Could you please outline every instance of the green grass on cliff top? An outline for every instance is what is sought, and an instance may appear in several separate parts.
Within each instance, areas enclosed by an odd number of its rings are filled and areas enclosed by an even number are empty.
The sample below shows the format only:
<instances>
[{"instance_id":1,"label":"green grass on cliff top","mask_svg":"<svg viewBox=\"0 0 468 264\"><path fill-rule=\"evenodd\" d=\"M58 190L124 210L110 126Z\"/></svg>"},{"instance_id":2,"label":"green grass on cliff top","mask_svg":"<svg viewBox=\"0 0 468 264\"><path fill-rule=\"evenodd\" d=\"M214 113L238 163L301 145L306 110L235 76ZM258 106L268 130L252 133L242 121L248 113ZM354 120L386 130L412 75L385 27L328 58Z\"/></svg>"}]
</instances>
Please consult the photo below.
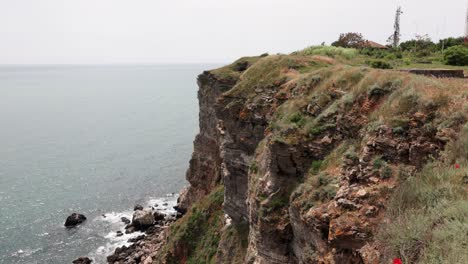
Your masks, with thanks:
<instances>
[{"instance_id":1,"label":"green grass on cliff top","mask_svg":"<svg viewBox=\"0 0 468 264\"><path fill-rule=\"evenodd\" d=\"M460 69L465 71L465 75L468 75L468 66L456 66L446 65L444 61L443 54L439 52L432 53L422 57L409 52L402 52L390 50L359 50L355 49L329 46L312 46L302 50L294 52L288 55L270 55L264 54L260 56L248 57L244 57L229 65L210 71L215 75L223 79L239 79L244 82L238 86L243 86L244 88L238 87L240 94L248 86L260 87L269 85L273 82L279 80L276 79L278 70L293 69L298 70L303 73L322 67L337 63L354 66L361 66L370 67L372 62L379 61L386 63L393 69ZM252 67L256 70L243 77L245 69ZM248 79L260 81L259 83L252 84ZM324 57L332 58L327 62Z\"/></svg>"}]
</instances>

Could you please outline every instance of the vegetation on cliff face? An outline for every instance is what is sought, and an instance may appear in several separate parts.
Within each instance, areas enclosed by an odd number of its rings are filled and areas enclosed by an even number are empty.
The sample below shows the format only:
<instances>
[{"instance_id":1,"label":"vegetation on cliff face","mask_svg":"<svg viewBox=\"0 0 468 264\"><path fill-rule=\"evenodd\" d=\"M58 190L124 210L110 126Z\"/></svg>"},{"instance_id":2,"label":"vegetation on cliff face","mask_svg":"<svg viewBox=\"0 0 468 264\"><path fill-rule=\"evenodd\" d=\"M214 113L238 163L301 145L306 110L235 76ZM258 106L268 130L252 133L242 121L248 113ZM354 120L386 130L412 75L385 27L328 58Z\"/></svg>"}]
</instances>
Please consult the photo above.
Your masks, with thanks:
<instances>
[{"instance_id":1,"label":"vegetation on cliff face","mask_svg":"<svg viewBox=\"0 0 468 264\"><path fill-rule=\"evenodd\" d=\"M224 224L224 214L222 210L223 196L224 189L221 186L216 188L213 192L193 205L184 217L172 225L166 244L157 257L155 263L211 263L215 263L216 255L221 236L221 230Z\"/></svg>"},{"instance_id":2,"label":"vegetation on cliff face","mask_svg":"<svg viewBox=\"0 0 468 264\"><path fill-rule=\"evenodd\" d=\"M387 212L389 223L381 227L376 239L380 244L387 256L400 256L405 263L468 263L468 246L466 242L468 233L468 126L464 126L459 138L449 143L440 161L435 161L428 164L419 172L411 176L401 169L398 173L401 184L395 191L389 204Z\"/></svg>"},{"instance_id":3,"label":"vegetation on cliff face","mask_svg":"<svg viewBox=\"0 0 468 264\"><path fill-rule=\"evenodd\" d=\"M468 147L468 97L466 81L462 79L435 79L392 70L371 69L365 64L370 57L347 48L308 48L290 55L274 55L243 58L232 64L204 74L220 83L232 83L231 87L224 87L213 109L217 118L217 140L223 159L231 158L229 166L221 165L223 173L231 177L229 186L222 180L212 193L194 204L187 214L172 227L167 244L161 254L168 263L385 263L393 258L401 258L404 263L466 263L468 257L466 248L468 207L467 201ZM223 191L229 202L246 203L248 221L238 219L226 225L223 210ZM236 178L246 177L248 191L244 194L235 184Z\"/></svg>"}]
</instances>

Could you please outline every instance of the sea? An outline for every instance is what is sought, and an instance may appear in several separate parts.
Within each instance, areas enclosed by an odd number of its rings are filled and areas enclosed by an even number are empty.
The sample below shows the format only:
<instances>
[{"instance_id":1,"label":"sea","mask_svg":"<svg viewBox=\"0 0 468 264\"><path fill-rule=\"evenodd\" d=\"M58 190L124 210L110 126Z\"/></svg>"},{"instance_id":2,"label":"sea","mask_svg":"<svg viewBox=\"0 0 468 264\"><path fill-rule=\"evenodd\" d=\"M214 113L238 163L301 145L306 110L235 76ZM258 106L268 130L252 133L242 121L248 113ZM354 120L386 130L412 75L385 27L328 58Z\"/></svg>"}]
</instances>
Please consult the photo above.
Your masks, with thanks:
<instances>
[{"instance_id":1,"label":"sea","mask_svg":"<svg viewBox=\"0 0 468 264\"><path fill-rule=\"evenodd\" d=\"M185 174L193 147L192 142L198 130L197 74L219 65L192 64L187 65L107 65L73 66L69 65L27 66L0 66L0 263L9 264L25 263L56 264L70 263L79 256L89 256L96 263L106 263L106 258L116 247L128 244L127 240L138 233L117 237L115 233L125 227L120 218L125 216L131 219L134 205L152 206L169 213L176 201L178 191L186 185ZM64 227L65 218L73 212L82 213L87 217L87 221L78 227L69 229Z\"/></svg>"}]
</instances>

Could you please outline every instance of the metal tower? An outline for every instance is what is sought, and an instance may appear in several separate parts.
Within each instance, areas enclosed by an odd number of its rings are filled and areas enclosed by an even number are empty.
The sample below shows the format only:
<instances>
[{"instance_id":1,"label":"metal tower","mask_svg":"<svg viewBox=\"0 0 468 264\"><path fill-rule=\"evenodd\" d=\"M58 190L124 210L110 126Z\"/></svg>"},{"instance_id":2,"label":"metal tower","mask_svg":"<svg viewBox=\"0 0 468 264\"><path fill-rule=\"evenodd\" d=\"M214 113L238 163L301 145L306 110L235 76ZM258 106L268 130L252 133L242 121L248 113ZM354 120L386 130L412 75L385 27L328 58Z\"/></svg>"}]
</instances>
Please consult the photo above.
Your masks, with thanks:
<instances>
[{"instance_id":1,"label":"metal tower","mask_svg":"<svg viewBox=\"0 0 468 264\"><path fill-rule=\"evenodd\" d=\"M394 29L394 33L391 37L393 47L396 48L398 47L400 40L400 35L401 37L400 30L400 17L403 12L402 11L401 7L399 6L397 9L395 19Z\"/></svg>"},{"instance_id":2,"label":"metal tower","mask_svg":"<svg viewBox=\"0 0 468 264\"><path fill-rule=\"evenodd\" d=\"M465 25L465 29L464 40L466 44L468 41L468 1L467 4L466 10Z\"/></svg>"}]
</instances>

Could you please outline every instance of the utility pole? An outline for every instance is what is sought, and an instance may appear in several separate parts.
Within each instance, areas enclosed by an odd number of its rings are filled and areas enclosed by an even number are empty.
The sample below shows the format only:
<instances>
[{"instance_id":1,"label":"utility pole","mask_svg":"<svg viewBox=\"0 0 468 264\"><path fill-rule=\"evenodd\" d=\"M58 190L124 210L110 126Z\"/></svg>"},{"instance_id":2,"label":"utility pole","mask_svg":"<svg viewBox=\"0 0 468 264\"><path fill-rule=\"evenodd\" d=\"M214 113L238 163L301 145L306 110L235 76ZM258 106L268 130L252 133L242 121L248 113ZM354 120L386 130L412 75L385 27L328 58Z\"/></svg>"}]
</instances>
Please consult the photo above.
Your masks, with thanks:
<instances>
[{"instance_id":1,"label":"utility pole","mask_svg":"<svg viewBox=\"0 0 468 264\"><path fill-rule=\"evenodd\" d=\"M394 33L388 39L388 43L392 45L395 48L397 48L399 44L400 40L400 35L401 37L400 30L400 17L402 13L403 15L402 9L399 5L396 12L394 27Z\"/></svg>"},{"instance_id":2,"label":"utility pole","mask_svg":"<svg viewBox=\"0 0 468 264\"><path fill-rule=\"evenodd\" d=\"M468 1L467 3L466 12L465 23L465 27L464 42L467 43L468 43Z\"/></svg>"}]
</instances>

